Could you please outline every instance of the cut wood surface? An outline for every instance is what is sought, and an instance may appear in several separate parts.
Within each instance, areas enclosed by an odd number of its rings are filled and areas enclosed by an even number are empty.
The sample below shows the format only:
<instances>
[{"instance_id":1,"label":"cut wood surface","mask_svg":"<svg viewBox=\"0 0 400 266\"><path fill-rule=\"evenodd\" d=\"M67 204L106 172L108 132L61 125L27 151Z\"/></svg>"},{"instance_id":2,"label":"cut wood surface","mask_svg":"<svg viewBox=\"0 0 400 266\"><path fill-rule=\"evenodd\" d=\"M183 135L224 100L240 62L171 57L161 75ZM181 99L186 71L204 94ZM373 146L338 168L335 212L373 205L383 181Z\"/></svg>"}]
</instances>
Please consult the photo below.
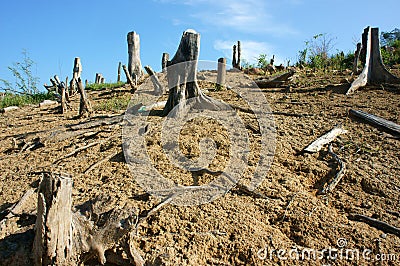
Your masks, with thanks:
<instances>
[{"instance_id":1,"label":"cut wood surface","mask_svg":"<svg viewBox=\"0 0 400 266\"><path fill-rule=\"evenodd\" d=\"M338 135L343 134L348 132L340 125L335 127L317 139L307 146L304 150L306 152L314 153L320 151L324 145L325 145L333 141Z\"/></svg>"},{"instance_id":2,"label":"cut wood surface","mask_svg":"<svg viewBox=\"0 0 400 266\"><path fill-rule=\"evenodd\" d=\"M397 124L391 121L385 119L381 117L377 116L364 112L360 110L356 110L350 109L349 114L349 115L357 118L361 120L366 122L371 125L387 132L391 134L396 136L400 136L400 125Z\"/></svg>"}]
</instances>

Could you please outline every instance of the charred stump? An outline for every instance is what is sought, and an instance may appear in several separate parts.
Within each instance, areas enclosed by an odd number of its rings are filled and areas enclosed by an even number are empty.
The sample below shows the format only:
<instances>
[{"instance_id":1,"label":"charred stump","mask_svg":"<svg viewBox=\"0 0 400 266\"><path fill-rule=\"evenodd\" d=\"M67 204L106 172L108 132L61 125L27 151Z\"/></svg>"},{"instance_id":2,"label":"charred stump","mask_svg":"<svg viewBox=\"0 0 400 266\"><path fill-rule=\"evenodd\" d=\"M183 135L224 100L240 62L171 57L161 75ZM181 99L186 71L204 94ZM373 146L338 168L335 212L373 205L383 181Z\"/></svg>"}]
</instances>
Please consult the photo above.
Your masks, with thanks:
<instances>
[{"instance_id":1,"label":"charred stump","mask_svg":"<svg viewBox=\"0 0 400 266\"><path fill-rule=\"evenodd\" d=\"M241 44L239 40L237 43L237 45L233 45L233 52L232 67L240 70L242 69L241 66Z\"/></svg>"},{"instance_id":2,"label":"charred stump","mask_svg":"<svg viewBox=\"0 0 400 266\"><path fill-rule=\"evenodd\" d=\"M178 115L186 108L186 101L193 97L198 107L219 110L222 105L218 102L207 96L202 93L198 85L197 78L197 68L200 43L200 34L192 30L186 30L183 34L177 51L171 61L167 62L168 69L167 72L167 76L169 91L169 96L163 111L164 115L168 115L175 106L179 106L174 111L173 116Z\"/></svg>"},{"instance_id":3,"label":"charred stump","mask_svg":"<svg viewBox=\"0 0 400 266\"><path fill-rule=\"evenodd\" d=\"M385 83L400 84L400 79L389 72L385 67L382 60L379 41L379 28L373 28L367 27L364 31L362 38L363 43L362 44L360 59L363 63L365 62L363 70L356 80L354 80L346 94L347 95L351 94L359 88L368 85L379 85ZM365 61L364 59L364 46L366 50Z\"/></svg>"}]
</instances>

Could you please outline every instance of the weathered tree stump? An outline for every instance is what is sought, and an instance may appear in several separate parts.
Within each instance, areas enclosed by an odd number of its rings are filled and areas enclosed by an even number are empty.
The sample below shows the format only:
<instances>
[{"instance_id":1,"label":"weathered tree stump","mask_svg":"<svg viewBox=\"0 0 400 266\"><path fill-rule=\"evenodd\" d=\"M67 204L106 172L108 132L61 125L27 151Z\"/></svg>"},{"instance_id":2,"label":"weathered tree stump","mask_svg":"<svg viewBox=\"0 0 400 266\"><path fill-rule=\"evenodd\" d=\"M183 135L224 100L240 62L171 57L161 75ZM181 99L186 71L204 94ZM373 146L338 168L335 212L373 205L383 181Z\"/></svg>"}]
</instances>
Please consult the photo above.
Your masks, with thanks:
<instances>
[{"instance_id":1,"label":"weathered tree stump","mask_svg":"<svg viewBox=\"0 0 400 266\"><path fill-rule=\"evenodd\" d=\"M175 106L179 106L174 112L173 116L179 116L182 110L186 109L186 100L190 98L195 98L196 102L200 108L207 107L207 109L216 110L226 107L222 105L222 104L203 94L200 89L197 82L197 65L200 43L200 34L192 30L186 30L183 34L177 51L171 61L167 62L168 69L167 72L167 76L169 91L169 96L163 111L164 115L168 115Z\"/></svg>"},{"instance_id":2,"label":"weathered tree stump","mask_svg":"<svg viewBox=\"0 0 400 266\"><path fill-rule=\"evenodd\" d=\"M167 63L169 59L169 54L167 53L163 53L162 58L162 72L165 73L166 73L167 67Z\"/></svg>"},{"instance_id":3,"label":"weathered tree stump","mask_svg":"<svg viewBox=\"0 0 400 266\"><path fill-rule=\"evenodd\" d=\"M360 57L360 56L362 45L361 43L357 43L356 50L354 55L353 70L352 69L353 75L359 74L358 73L358 65Z\"/></svg>"},{"instance_id":4,"label":"weathered tree stump","mask_svg":"<svg viewBox=\"0 0 400 266\"><path fill-rule=\"evenodd\" d=\"M217 83L216 85L217 89L221 89L225 88L226 84L226 58L219 58L218 60L217 77Z\"/></svg>"},{"instance_id":5,"label":"weathered tree stump","mask_svg":"<svg viewBox=\"0 0 400 266\"><path fill-rule=\"evenodd\" d=\"M77 89L76 82L73 81L76 80L81 77L82 67L81 61L79 57L76 57L74 60L73 74L70 86L71 86L71 91L75 92Z\"/></svg>"},{"instance_id":6,"label":"weathered tree stump","mask_svg":"<svg viewBox=\"0 0 400 266\"><path fill-rule=\"evenodd\" d=\"M140 40L139 36L136 32L132 31L127 34L128 50L128 70L130 75L135 81L135 83L142 78L143 73L142 68L140 57Z\"/></svg>"},{"instance_id":7,"label":"weathered tree stump","mask_svg":"<svg viewBox=\"0 0 400 266\"><path fill-rule=\"evenodd\" d=\"M162 95L164 93L164 89L158 78L152 68L148 65L144 67L146 71L149 75L154 87L154 93L157 95Z\"/></svg>"},{"instance_id":8,"label":"weathered tree stump","mask_svg":"<svg viewBox=\"0 0 400 266\"><path fill-rule=\"evenodd\" d=\"M85 116L90 116L93 111L91 104L88 98L84 87L82 82L81 78L78 78L78 80L75 80L79 90L80 96L79 117Z\"/></svg>"},{"instance_id":9,"label":"weathered tree stump","mask_svg":"<svg viewBox=\"0 0 400 266\"><path fill-rule=\"evenodd\" d=\"M33 249L34 265L63 265L74 264L73 261L74 256L72 248L72 210L72 179L67 175L62 175L44 174L38 190L38 203L37 218L35 228L36 229Z\"/></svg>"},{"instance_id":10,"label":"weathered tree stump","mask_svg":"<svg viewBox=\"0 0 400 266\"><path fill-rule=\"evenodd\" d=\"M232 67L240 70L242 69L241 66L241 44L239 40L237 43L237 45L233 45L233 52Z\"/></svg>"},{"instance_id":11,"label":"weathered tree stump","mask_svg":"<svg viewBox=\"0 0 400 266\"><path fill-rule=\"evenodd\" d=\"M118 65L117 78L117 82L120 82L121 80L121 70L122 64L120 61Z\"/></svg>"},{"instance_id":12,"label":"weathered tree stump","mask_svg":"<svg viewBox=\"0 0 400 266\"><path fill-rule=\"evenodd\" d=\"M117 209L111 207L113 199L110 197L100 196L72 209L72 179L69 175L65 175L44 172L38 190L38 202L36 226L32 252L34 265L80 265L96 257L102 265L107 262L125 265L131 264L143 265L144 261L132 243L126 244L120 242L124 236L133 230L137 218L136 209L129 206ZM106 251L115 247L117 243L121 244L129 258L125 260L117 255L107 256ZM31 258L26 249L23 253L11 255L10 261L18 261L19 257Z\"/></svg>"},{"instance_id":13,"label":"weathered tree stump","mask_svg":"<svg viewBox=\"0 0 400 266\"><path fill-rule=\"evenodd\" d=\"M379 28L375 28L367 27L364 31L362 38L363 43L362 44L363 48L361 50L361 60L363 63L363 51L365 46L366 51L365 64L362 73L358 77L351 85L349 89L346 94L347 95L351 94L359 88L368 85L379 85L383 83L392 83L396 84L400 83L400 79L389 72L385 67L382 61L379 42Z\"/></svg>"}]
</instances>

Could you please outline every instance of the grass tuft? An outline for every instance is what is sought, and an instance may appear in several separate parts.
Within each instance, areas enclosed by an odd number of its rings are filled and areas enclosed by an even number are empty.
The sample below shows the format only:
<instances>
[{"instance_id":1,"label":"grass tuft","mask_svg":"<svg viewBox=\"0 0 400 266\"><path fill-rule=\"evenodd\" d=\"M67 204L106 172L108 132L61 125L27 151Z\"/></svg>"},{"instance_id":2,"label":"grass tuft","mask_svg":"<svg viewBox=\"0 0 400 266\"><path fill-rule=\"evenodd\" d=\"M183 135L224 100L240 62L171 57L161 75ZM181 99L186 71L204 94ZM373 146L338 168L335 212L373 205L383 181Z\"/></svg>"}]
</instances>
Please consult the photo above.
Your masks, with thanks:
<instances>
[{"instance_id":1,"label":"grass tuft","mask_svg":"<svg viewBox=\"0 0 400 266\"><path fill-rule=\"evenodd\" d=\"M5 94L0 94L0 108L3 108L11 106L19 106L19 107L30 104L38 104L43 101L49 99L54 100L54 95L53 95L49 93L39 93L31 95L22 94L18 94L4 93Z\"/></svg>"}]
</instances>

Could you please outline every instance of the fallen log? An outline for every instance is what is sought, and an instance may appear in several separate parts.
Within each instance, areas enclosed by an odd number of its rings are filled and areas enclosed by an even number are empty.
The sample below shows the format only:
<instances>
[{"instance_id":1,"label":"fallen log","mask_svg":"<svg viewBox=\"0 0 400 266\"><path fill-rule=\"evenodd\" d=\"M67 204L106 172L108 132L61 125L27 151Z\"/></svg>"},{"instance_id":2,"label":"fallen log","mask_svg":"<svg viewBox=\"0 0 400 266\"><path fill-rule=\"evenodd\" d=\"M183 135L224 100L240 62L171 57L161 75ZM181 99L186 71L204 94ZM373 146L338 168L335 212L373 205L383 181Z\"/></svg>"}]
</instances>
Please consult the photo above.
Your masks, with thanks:
<instances>
[{"instance_id":1,"label":"fallen log","mask_svg":"<svg viewBox=\"0 0 400 266\"><path fill-rule=\"evenodd\" d=\"M290 71L279 75L268 78L259 79L255 80L255 82L259 88L272 88L281 87L285 85L289 82L291 77L295 74L295 71L294 70L290 70Z\"/></svg>"},{"instance_id":2,"label":"fallen log","mask_svg":"<svg viewBox=\"0 0 400 266\"><path fill-rule=\"evenodd\" d=\"M397 124L393 122L377 116L358 110L355 110L351 109L350 108L349 115L359 119L375 127L391 134L395 136L400 136L400 125Z\"/></svg>"},{"instance_id":3,"label":"fallen log","mask_svg":"<svg viewBox=\"0 0 400 266\"><path fill-rule=\"evenodd\" d=\"M400 237L400 229L385 222L363 215L359 214L352 214L348 217L351 221L352 220L358 221L366 223L371 226L376 228L386 233L390 233Z\"/></svg>"},{"instance_id":4,"label":"fallen log","mask_svg":"<svg viewBox=\"0 0 400 266\"><path fill-rule=\"evenodd\" d=\"M313 153L317 152L321 150L323 146L333 141L338 135L342 134L347 133L347 129L346 131L341 125L335 127L314 141L306 147L303 151L306 152Z\"/></svg>"},{"instance_id":5,"label":"fallen log","mask_svg":"<svg viewBox=\"0 0 400 266\"><path fill-rule=\"evenodd\" d=\"M6 113L12 111L17 110L20 108L16 106L10 106L8 107L7 107L0 109L0 113Z\"/></svg>"}]
</instances>

